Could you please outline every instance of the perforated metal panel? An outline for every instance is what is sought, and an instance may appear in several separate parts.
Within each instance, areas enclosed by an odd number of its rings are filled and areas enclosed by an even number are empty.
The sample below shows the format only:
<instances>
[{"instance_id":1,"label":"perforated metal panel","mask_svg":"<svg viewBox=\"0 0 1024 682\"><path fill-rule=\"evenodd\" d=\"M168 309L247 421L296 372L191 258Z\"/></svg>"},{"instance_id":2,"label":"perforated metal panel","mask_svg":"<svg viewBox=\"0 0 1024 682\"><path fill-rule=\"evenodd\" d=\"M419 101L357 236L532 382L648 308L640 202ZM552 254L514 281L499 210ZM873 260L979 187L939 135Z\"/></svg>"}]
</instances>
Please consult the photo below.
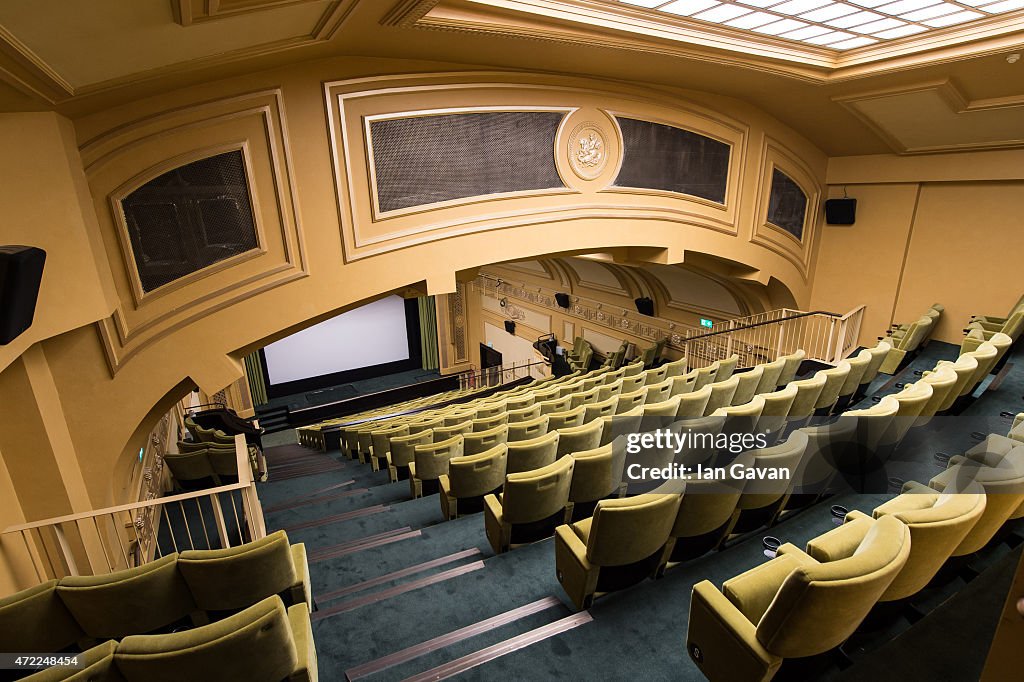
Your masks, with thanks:
<instances>
[{"instance_id":1,"label":"perforated metal panel","mask_svg":"<svg viewBox=\"0 0 1024 682\"><path fill-rule=\"evenodd\" d=\"M480 112L379 120L371 123L370 132L379 208L383 212L463 198L500 193L564 187L555 167L554 150L555 135L563 114L555 112Z\"/></svg>"},{"instance_id":2,"label":"perforated metal panel","mask_svg":"<svg viewBox=\"0 0 1024 682\"><path fill-rule=\"evenodd\" d=\"M777 169L773 169L769 200L768 221L793 235L798 239L802 239L802 235L805 218L807 198L802 189L790 178L785 174Z\"/></svg>"},{"instance_id":3,"label":"perforated metal panel","mask_svg":"<svg viewBox=\"0 0 1024 682\"><path fill-rule=\"evenodd\" d=\"M687 130L662 124L622 117L616 117L623 136L623 162L619 173L614 182L616 186L670 191L699 197L724 204L728 175L730 148L727 144Z\"/></svg>"},{"instance_id":4,"label":"perforated metal panel","mask_svg":"<svg viewBox=\"0 0 1024 682\"><path fill-rule=\"evenodd\" d=\"M132 192L121 202L125 217L135 263L143 291L148 292L224 259L257 248L258 241L248 189L242 151L232 151L190 163L163 174Z\"/></svg>"}]
</instances>

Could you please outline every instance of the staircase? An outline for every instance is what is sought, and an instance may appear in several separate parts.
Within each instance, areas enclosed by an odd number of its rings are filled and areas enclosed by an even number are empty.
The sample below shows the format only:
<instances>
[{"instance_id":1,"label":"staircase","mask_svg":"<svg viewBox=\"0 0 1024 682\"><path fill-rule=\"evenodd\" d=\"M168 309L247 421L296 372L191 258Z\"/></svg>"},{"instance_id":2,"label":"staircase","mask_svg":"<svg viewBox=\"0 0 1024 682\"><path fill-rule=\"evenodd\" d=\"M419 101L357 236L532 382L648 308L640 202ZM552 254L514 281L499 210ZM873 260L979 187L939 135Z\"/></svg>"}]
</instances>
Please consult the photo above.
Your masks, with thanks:
<instances>
[{"instance_id":1,"label":"staircase","mask_svg":"<svg viewBox=\"0 0 1024 682\"><path fill-rule=\"evenodd\" d=\"M256 408L256 414L259 420L260 427L264 429L265 433L274 433L292 428L290 421L290 409L286 406L275 407L261 406Z\"/></svg>"}]
</instances>

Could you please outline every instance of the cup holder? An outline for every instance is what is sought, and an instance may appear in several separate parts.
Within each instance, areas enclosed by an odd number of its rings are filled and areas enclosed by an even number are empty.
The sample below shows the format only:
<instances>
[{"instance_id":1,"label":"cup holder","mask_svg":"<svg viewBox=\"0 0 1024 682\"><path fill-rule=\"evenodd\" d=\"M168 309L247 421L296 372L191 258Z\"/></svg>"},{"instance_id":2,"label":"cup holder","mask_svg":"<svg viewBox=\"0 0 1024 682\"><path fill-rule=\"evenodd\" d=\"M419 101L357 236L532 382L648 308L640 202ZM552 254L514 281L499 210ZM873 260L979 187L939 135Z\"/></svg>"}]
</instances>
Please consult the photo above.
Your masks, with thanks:
<instances>
[{"instance_id":1,"label":"cup holder","mask_svg":"<svg viewBox=\"0 0 1024 682\"><path fill-rule=\"evenodd\" d=\"M971 438L977 441L981 441L986 440L987 434L980 432L972 432L970 435Z\"/></svg>"},{"instance_id":2,"label":"cup holder","mask_svg":"<svg viewBox=\"0 0 1024 682\"><path fill-rule=\"evenodd\" d=\"M948 465L951 455L947 453L941 452L936 452L934 455L934 460L937 466L942 469L946 469Z\"/></svg>"},{"instance_id":3,"label":"cup holder","mask_svg":"<svg viewBox=\"0 0 1024 682\"><path fill-rule=\"evenodd\" d=\"M764 554L769 558L774 558L777 556L777 552L782 543L779 538L772 536L766 536L762 538L762 543L764 550Z\"/></svg>"},{"instance_id":4,"label":"cup holder","mask_svg":"<svg viewBox=\"0 0 1024 682\"><path fill-rule=\"evenodd\" d=\"M830 511L834 525L841 525L844 523L846 515L850 512L847 508L841 505L831 505Z\"/></svg>"},{"instance_id":5,"label":"cup holder","mask_svg":"<svg viewBox=\"0 0 1024 682\"><path fill-rule=\"evenodd\" d=\"M888 492L893 493L899 494L902 490L905 483L904 479L896 477L888 477Z\"/></svg>"}]
</instances>

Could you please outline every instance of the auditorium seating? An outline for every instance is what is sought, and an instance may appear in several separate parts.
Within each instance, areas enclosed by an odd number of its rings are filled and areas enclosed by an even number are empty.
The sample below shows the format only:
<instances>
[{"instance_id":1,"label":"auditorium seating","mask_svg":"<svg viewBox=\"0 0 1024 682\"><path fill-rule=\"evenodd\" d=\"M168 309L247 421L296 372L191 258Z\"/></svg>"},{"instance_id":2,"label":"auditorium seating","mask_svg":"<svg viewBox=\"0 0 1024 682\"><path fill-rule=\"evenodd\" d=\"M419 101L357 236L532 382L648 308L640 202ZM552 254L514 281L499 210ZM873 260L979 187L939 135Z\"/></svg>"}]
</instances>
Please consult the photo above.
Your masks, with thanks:
<instances>
[{"instance_id":1,"label":"auditorium seating","mask_svg":"<svg viewBox=\"0 0 1024 682\"><path fill-rule=\"evenodd\" d=\"M801 364L806 357L806 352L802 349L798 349L792 353L783 356L779 359L783 361L783 366L777 379L776 388L781 388L794 380L799 370Z\"/></svg>"},{"instance_id":2,"label":"auditorium seating","mask_svg":"<svg viewBox=\"0 0 1024 682\"><path fill-rule=\"evenodd\" d=\"M601 420L596 419L590 422L576 426L570 426L557 429L559 436L557 451L557 458L579 451L591 450L599 445L603 434L604 424Z\"/></svg>"},{"instance_id":3,"label":"auditorium seating","mask_svg":"<svg viewBox=\"0 0 1024 682\"><path fill-rule=\"evenodd\" d=\"M906 492L875 508L870 516L856 510L850 511L845 517L843 525L808 542L807 553L821 563L835 561L849 554L849 547L859 545L873 526L872 519L891 516L906 525L910 534L910 551L906 563L894 580L879 598L880 603L905 599L916 594L932 580L981 517L986 507L986 496L980 485L973 483L954 493L931 493L920 491Z\"/></svg>"},{"instance_id":4,"label":"auditorium seating","mask_svg":"<svg viewBox=\"0 0 1024 682\"><path fill-rule=\"evenodd\" d=\"M533 439L546 434L549 430L549 423L550 419L549 415L542 415L527 421L521 421L508 424L507 443Z\"/></svg>"},{"instance_id":5,"label":"auditorium seating","mask_svg":"<svg viewBox=\"0 0 1024 682\"><path fill-rule=\"evenodd\" d=\"M463 455L464 440L462 435L455 435L445 440L427 445L418 445L414 447L414 460L409 465L409 478L412 497L416 498L437 492L439 484L438 480L440 476L447 473L450 458Z\"/></svg>"},{"instance_id":6,"label":"auditorium seating","mask_svg":"<svg viewBox=\"0 0 1024 682\"><path fill-rule=\"evenodd\" d=\"M507 443L507 459L506 470L508 474L535 470L551 464L556 460L559 438L559 433L555 431L529 440L521 440Z\"/></svg>"},{"instance_id":7,"label":"auditorium seating","mask_svg":"<svg viewBox=\"0 0 1024 682\"><path fill-rule=\"evenodd\" d=\"M893 347L879 368L880 373L893 374L901 368L916 355L920 347L930 334L933 326L936 324L937 316L925 315L909 325L905 332L892 332L887 336L878 338Z\"/></svg>"},{"instance_id":8,"label":"auditorium seating","mask_svg":"<svg viewBox=\"0 0 1024 682\"><path fill-rule=\"evenodd\" d=\"M483 497L501 489L506 475L507 445L500 443L478 454L468 454L452 458L448 463L448 473L439 475L440 501L444 517L449 520L457 517L462 514L477 512L483 508Z\"/></svg>"},{"instance_id":9,"label":"auditorium seating","mask_svg":"<svg viewBox=\"0 0 1024 682\"><path fill-rule=\"evenodd\" d=\"M737 388L732 401L734 405L740 405L749 402L758 392L757 390L764 373L765 365L758 365L746 371L737 373L738 381Z\"/></svg>"},{"instance_id":10,"label":"auditorium seating","mask_svg":"<svg viewBox=\"0 0 1024 682\"><path fill-rule=\"evenodd\" d=\"M508 551L514 545L538 540L551 535L559 524L568 523L572 514L572 505L568 499L575 461L573 457L565 457L540 469L506 475L501 496L487 495L484 499L484 522L485 532L492 549L498 554Z\"/></svg>"},{"instance_id":11,"label":"auditorium seating","mask_svg":"<svg viewBox=\"0 0 1024 682\"><path fill-rule=\"evenodd\" d=\"M585 414L585 407L582 405L576 408L570 409L560 412L554 412L547 415L549 419L548 430L556 430L583 425Z\"/></svg>"},{"instance_id":12,"label":"auditorium seating","mask_svg":"<svg viewBox=\"0 0 1024 682\"><path fill-rule=\"evenodd\" d=\"M391 437L389 441L388 463L389 477L391 481L406 480L409 475L409 465L414 461L415 449L416 445L425 445L433 443L433 429L428 429L407 435Z\"/></svg>"},{"instance_id":13,"label":"auditorium seating","mask_svg":"<svg viewBox=\"0 0 1024 682\"><path fill-rule=\"evenodd\" d=\"M660 574L666 566L673 544L670 532L678 511L680 501L678 496L651 494L622 499L598 501L593 517L556 528L555 547L556 575L572 602L580 609L589 608L596 594L621 589L648 577Z\"/></svg>"},{"instance_id":14,"label":"auditorium seating","mask_svg":"<svg viewBox=\"0 0 1024 682\"><path fill-rule=\"evenodd\" d=\"M304 544L290 545L283 530L253 542L221 550L195 550L173 553L140 566L98 575L70 576L53 580L0 599L0 631L4 636L3 645L16 651L45 653L78 650L103 640L164 631L177 627L188 627L228 612L244 609L268 597L283 598L308 614L311 604L308 568Z\"/></svg>"},{"instance_id":15,"label":"auditorium seating","mask_svg":"<svg viewBox=\"0 0 1024 682\"><path fill-rule=\"evenodd\" d=\"M463 434L464 446L464 450L463 454L466 456L479 454L496 446L507 442L508 434L508 425L501 424L485 431L474 431L469 433Z\"/></svg>"},{"instance_id":16,"label":"auditorium seating","mask_svg":"<svg viewBox=\"0 0 1024 682\"><path fill-rule=\"evenodd\" d=\"M1007 335L1015 342L1019 339L1024 328L1024 306L1019 306L1002 322L976 320L969 323L967 327L968 331L976 330L981 332L983 336L986 340L990 340L995 334L1000 333Z\"/></svg>"},{"instance_id":17,"label":"auditorium seating","mask_svg":"<svg viewBox=\"0 0 1024 682\"><path fill-rule=\"evenodd\" d=\"M730 532L736 534L748 532L760 527L771 527L778 515L784 507L791 489L791 485L782 486L775 480L758 480L754 479L744 485L742 493L736 503L736 516ZM752 461L749 466L764 470L769 468L789 471L789 481L796 480L799 467L803 461L808 445L808 434L801 430L792 433L784 443L774 446L749 451Z\"/></svg>"},{"instance_id":18,"label":"auditorium seating","mask_svg":"<svg viewBox=\"0 0 1024 682\"><path fill-rule=\"evenodd\" d=\"M736 375L732 377L721 381L716 381L707 385L712 389L704 411L704 416L708 416L714 413L719 408L728 406L732 404L732 399L737 389L739 383L739 379Z\"/></svg>"},{"instance_id":19,"label":"auditorium seating","mask_svg":"<svg viewBox=\"0 0 1024 682\"><path fill-rule=\"evenodd\" d=\"M686 644L690 657L709 680L737 682L769 679L774 676L785 659L807 657L826 652L844 642L854 631L906 564L911 548L909 532L904 524L891 515L873 521L860 542L849 545L831 561L820 562L791 544L782 545L776 558L726 581L720 591L708 579L694 585L690 606Z\"/></svg>"}]
</instances>

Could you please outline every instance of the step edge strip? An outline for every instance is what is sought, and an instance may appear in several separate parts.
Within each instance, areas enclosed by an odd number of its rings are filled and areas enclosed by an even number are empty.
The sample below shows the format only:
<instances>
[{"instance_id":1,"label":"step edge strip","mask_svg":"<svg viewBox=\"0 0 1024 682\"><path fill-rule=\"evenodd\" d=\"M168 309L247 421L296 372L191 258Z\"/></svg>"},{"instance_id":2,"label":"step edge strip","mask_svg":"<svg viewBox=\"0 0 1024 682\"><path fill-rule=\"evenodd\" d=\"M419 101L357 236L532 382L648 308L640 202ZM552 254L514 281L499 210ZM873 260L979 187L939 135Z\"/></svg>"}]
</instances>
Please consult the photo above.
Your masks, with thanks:
<instances>
[{"instance_id":1,"label":"step edge strip","mask_svg":"<svg viewBox=\"0 0 1024 682\"><path fill-rule=\"evenodd\" d=\"M462 559L483 554L479 548L473 548L451 554L382 575L342 588L317 596L320 601L329 601L387 582L401 578Z\"/></svg>"}]
</instances>

